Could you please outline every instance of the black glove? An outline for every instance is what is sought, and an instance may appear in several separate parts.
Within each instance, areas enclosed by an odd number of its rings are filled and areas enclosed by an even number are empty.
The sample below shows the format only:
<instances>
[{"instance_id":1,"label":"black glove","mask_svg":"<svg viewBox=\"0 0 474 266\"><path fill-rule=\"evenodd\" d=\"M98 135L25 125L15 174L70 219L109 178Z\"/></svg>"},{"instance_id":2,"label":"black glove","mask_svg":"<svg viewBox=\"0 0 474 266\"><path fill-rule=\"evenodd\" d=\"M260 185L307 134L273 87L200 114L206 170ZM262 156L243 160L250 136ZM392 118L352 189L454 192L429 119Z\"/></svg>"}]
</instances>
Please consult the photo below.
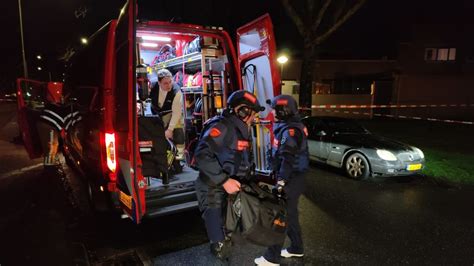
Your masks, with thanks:
<instances>
[{"instance_id":1,"label":"black glove","mask_svg":"<svg viewBox=\"0 0 474 266\"><path fill-rule=\"evenodd\" d=\"M249 168L246 173L246 179L249 181L253 180L256 174L255 169L256 171L256 167L255 163L252 163L249 167Z\"/></svg>"}]
</instances>

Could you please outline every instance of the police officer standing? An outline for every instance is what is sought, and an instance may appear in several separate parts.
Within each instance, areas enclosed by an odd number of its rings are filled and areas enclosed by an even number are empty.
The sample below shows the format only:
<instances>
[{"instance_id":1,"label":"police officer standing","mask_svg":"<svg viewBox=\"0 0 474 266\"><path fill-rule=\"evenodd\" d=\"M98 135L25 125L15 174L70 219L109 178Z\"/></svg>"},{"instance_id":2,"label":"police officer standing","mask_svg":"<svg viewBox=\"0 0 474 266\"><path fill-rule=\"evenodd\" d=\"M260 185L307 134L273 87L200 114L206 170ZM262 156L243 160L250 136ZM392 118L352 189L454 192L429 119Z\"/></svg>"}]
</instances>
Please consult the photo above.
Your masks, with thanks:
<instances>
[{"instance_id":1,"label":"police officer standing","mask_svg":"<svg viewBox=\"0 0 474 266\"><path fill-rule=\"evenodd\" d=\"M309 161L307 141L307 130L302 123L298 113L297 104L293 97L287 95L279 95L269 103L273 109L273 113L275 117L274 131L273 156L272 161L273 169L277 179L277 183L276 187L278 192L282 193L286 196L288 221L287 234L292 244L286 249L282 249L284 243L272 246L268 248L264 255L254 260L257 265L279 265L281 258L300 257L304 256L303 244L298 215L298 200L304 189L304 173L308 170Z\"/></svg>"},{"instance_id":2,"label":"police officer standing","mask_svg":"<svg viewBox=\"0 0 474 266\"><path fill-rule=\"evenodd\" d=\"M211 253L222 260L228 256L230 242L225 240L222 209L227 194L232 194L240 191L240 182L248 177L251 169L251 157L250 152L251 142L250 126L254 119L256 113L264 110L254 95L246 91L241 90L233 93L228 97L227 108L223 113L209 120L205 125L195 152L195 157L199 171L199 176L196 182L196 190L200 208L210 242Z\"/></svg>"},{"instance_id":3,"label":"police officer standing","mask_svg":"<svg viewBox=\"0 0 474 266\"><path fill-rule=\"evenodd\" d=\"M45 170L56 170L58 166L58 156L57 158L59 143L59 139L64 130L74 116L71 112L70 106L65 105L64 102L62 83L56 82L48 82L46 90L46 101L45 106L40 115L40 118L37 124L38 131L44 155L44 159L43 163Z\"/></svg>"}]
</instances>

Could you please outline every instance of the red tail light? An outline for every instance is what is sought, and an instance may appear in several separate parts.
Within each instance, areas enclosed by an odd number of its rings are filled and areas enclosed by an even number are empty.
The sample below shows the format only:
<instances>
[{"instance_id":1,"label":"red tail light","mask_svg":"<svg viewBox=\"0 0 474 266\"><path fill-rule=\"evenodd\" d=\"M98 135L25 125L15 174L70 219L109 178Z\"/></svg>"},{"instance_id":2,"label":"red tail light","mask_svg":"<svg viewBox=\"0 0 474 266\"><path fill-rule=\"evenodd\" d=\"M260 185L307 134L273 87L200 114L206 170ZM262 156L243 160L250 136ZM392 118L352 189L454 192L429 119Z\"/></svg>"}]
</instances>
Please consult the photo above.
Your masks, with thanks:
<instances>
[{"instance_id":1,"label":"red tail light","mask_svg":"<svg viewBox=\"0 0 474 266\"><path fill-rule=\"evenodd\" d=\"M115 143L115 134L113 133L105 133L105 140L107 160L107 165L110 170L110 171L114 173L116 170L116 162Z\"/></svg>"}]
</instances>

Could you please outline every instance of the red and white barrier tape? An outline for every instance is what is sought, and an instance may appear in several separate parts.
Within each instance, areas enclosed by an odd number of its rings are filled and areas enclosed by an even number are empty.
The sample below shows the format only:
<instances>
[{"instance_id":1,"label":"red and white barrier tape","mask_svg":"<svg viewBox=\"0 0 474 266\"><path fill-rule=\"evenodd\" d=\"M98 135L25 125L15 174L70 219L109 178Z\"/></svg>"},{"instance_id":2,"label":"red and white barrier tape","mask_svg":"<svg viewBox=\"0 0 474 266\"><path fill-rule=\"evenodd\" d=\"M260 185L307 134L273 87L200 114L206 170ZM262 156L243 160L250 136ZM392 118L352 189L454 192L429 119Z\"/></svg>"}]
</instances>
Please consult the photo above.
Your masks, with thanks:
<instances>
[{"instance_id":1,"label":"red and white barrier tape","mask_svg":"<svg viewBox=\"0 0 474 266\"><path fill-rule=\"evenodd\" d=\"M474 104L402 104L398 105L394 104L388 105L343 105L345 104L339 105L335 105L325 104L323 105L313 105L312 104L311 109L363 109L386 108L418 108L447 107L474 107ZM304 110L308 110L311 108L301 108Z\"/></svg>"},{"instance_id":2,"label":"red and white barrier tape","mask_svg":"<svg viewBox=\"0 0 474 266\"><path fill-rule=\"evenodd\" d=\"M407 119L419 120L430 121L441 122L450 123L461 124L474 125L474 122L470 121L462 121L446 119L428 118L416 117L415 115L414 117L399 115L398 116L394 115L378 114L374 113L373 116L382 117L396 118ZM329 110L324 110L326 112L342 113L347 114L366 115L370 117L371 113L367 112L357 112L349 111ZM318 110L318 111L323 112L323 110Z\"/></svg>"}]
</instances>

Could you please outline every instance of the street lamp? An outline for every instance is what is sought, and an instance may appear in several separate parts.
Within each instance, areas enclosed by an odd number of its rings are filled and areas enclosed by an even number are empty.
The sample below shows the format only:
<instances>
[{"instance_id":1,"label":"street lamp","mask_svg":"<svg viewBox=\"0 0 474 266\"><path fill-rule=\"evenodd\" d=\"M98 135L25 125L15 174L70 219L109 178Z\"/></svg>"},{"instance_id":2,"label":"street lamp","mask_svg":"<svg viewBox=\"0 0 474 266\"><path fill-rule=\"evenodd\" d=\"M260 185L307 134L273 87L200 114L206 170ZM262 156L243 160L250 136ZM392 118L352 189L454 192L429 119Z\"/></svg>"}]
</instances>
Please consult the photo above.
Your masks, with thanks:
<instances>
[{"instance_id":1,"label":"street lamp","mask_svg":"<svg viewBox=\"0 0 474 266\"><path fill-rule=\"evenodd\" d=\"M18 0L19 14L20 30L21 38L22 52L23 66L24 74L24 78L28 78L28 71L26 57L24 45L24 37L23 28L22 13L22 9L21 0Z\"/></svg>"},{"instance_id":2,"label":"street lamp","mask_svg":"<svg viewBox=\"0 0 474 266\"><path fill-rule=\"evenodd\" d=\"M88 43L88 42L87 38L83 37L81 38L81 42L83 45L87 45Z\"/></svg>"},{"instance_id":3,"label":"street lamp","mask_svg":"<svg viewBox=\"0 0 474 266\"><path fill-rule=\"evenodd\" d=\"M284 55L282 55L278 57L277 60L280 64L284 64L288 61L288 57Z\"/></svg>"},{"instance_id":4,"label":"street lamp","mask_svg":"<svg viewBox=\"0 0 474 266\"><path fill-rule=\"evenodd\" d=\"M37 69L39 71L43 70L42 69L42 68L38 66Z\"/></svg>"},{"instance_id":5,"label":"street lamp","mask_svg":"<svg viewBox=\"0 0 474 266\"><path fill-rule=\"evenodd\" d=\"M282 55L278 57L277 60L280 65L280 89L282 88L283 84L283 72L284 64L288 62L289 58L285 55Z\"/></svg>"},{"instance_id":6,"label":"street lamp","mask_svg":"<svg viewBox=\"0 0 474 266\"><path fill-rule=\"evenodd\" d=\"M40 59L41 61L42 57L41 55L37 55L36 57L39 61Z\"/></svg>"}]
</instances>

